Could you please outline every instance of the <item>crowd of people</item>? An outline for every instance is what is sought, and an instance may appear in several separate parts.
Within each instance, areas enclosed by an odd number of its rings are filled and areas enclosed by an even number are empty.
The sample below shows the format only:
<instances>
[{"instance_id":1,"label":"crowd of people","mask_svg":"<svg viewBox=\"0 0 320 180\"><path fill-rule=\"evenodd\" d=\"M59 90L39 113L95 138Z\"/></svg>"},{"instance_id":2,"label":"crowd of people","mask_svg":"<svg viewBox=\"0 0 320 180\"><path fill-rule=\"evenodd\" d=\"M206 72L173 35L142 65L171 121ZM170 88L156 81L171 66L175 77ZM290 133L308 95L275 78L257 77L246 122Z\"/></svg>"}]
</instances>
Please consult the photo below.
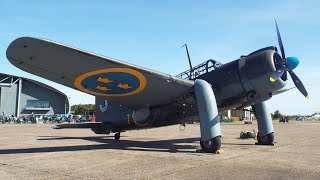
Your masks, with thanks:
<instances>
[{"instance_id":1,"label":"crowd of people","mask_svg":"<svg viewBox=\"0 0 320 180\"><path fill-rule=\"evenodd\" d=\"M69 114L57 115L36 115L32 113L31 115L27 115L21 116L18 117L12 114L10 117L10 115L6 115L3 111L3 113L4 114L0 115L0 123L4 124L5 123L16 123L14 124L26 123L30 124L37 123L76 123L89 122L93 122L95 121L95 117L91 115L73 115Z\"/></svg>"}]
</instances>

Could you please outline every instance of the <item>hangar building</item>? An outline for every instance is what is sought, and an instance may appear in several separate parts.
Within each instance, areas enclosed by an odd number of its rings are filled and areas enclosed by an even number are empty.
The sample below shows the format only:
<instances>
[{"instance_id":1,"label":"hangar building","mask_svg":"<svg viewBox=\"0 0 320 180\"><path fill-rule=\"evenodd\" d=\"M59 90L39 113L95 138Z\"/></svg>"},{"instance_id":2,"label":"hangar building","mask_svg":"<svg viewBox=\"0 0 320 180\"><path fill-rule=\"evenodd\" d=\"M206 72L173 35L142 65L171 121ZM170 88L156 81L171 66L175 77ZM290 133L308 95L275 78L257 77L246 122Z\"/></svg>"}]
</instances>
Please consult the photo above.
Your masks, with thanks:
<instances>
[{"instance_id":1,"label":"hangar building","mask_svg":"<svg viewBox=\"0 0 320 180\"><path fill-rule=\"evenodd\" d=\"M43 115L64 114L68 114L70 109L68 97L63 93L56 89L40 82L30 79L7 74L0 73L0 109L1 115L13 115L18 116L29 115L33 113L36 115Z\"/></svg>"}]
</instances>

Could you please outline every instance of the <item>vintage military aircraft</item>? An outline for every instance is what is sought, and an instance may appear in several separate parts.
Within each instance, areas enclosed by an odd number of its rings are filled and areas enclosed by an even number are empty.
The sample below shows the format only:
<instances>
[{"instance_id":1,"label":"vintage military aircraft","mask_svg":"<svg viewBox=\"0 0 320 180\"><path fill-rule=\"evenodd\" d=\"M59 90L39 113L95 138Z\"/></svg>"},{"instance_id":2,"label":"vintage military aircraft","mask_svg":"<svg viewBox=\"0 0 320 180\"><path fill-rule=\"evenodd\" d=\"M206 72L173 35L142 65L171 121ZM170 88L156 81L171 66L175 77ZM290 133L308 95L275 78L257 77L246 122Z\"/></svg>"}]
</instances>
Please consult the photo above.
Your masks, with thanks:
<instances>
[{"instance_id":1,"label":"vintage military aircraft","mask_svg":"<svg viewBox=\"0 0 320 180\"><path fill-rule=\"evenodd\" d=\"M96 134L115 132L115 139L119 139L122 131L131 129L156 127L182 123L199 119L201 135L200 142L201 148L206 152L214 152L220 149L221 143L221 133L219 121L218 110L222 111L234 108L240 108L252 106L257 119L259 132L258 137L258 144L269 145L274 144L274 130L270 114L266 107L265 102L280 91L286 84L288 71L297 88L305 97L309 98L308 94L302 83L292 70L299 64L299 59L292 57L286 57L277 24L275 21L279 46L281 51L281 56L276 47L272 46L261 49L226 64L221 64L214 60L209 60L193 68L190 61L190 70L184 72L177 76L173 76L110 58L98 55L58 43L49 40L27 37L18 38L11 43L6 52L8 60L15 66L23 70L50 80L95 96L96 100L96 118L97 122L85 124L66 124L58 125L59 128L91 128Z\"/></svg>"}]
</instances>

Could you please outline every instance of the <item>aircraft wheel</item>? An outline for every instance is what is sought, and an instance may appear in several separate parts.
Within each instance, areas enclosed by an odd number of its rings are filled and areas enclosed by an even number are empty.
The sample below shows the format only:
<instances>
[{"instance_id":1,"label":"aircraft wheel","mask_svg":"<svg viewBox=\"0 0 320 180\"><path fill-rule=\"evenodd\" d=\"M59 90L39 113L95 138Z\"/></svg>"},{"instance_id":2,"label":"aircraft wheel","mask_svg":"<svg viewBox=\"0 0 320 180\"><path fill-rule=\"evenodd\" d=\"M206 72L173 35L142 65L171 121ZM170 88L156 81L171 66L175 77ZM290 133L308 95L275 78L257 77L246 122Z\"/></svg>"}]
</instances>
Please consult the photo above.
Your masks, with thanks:
<instances>
[{"instance_id":1,"label":"aircraft wheel","mask_svg":"<svg viewBox=\"0 0 320 180\"><path fill-rule=\"evenodd\" d=\"M221 148L221 137L219 136L216 137L208 141L200 141L200 144L203 151L207 153L217 153L215 152Z\"/></svg>"},{"instance_id":2,"label":"aircraft wheel","mask_svg":"<svg viewBox=\"0 0 320 180\"><path fill-rule=\"evenodd\" d=\"M259 136L259 132L257 136L258 144L263 145L274 145L274 133L271 133L265 136Z\"/></svg>"},{"instance_id":3,"label":"aircraft wheel","mask_svg":"<svg viewBox=\"0 0 320 180\"><path fill-rule=\"evenodd\" d=\"M114 138L117 140L121 139L120 138L120 132L116 133L115 132Z\"/></svg>"}]
</instances>

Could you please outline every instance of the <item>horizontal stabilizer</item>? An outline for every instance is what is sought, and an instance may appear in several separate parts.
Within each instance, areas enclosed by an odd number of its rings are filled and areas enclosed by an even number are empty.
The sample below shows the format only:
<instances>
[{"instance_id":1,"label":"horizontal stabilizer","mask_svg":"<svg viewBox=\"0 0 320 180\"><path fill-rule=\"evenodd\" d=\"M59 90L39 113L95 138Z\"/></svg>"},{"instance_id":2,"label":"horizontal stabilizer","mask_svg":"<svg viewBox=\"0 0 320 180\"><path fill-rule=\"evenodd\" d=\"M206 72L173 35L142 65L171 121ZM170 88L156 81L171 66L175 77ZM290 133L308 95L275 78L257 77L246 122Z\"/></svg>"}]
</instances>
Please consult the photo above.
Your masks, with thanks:
<instances>
[{"instance_id":1,"label":"horizontal stabilizer","mask_svg":"<svg viewBox=\"0 0 320 180\"><path fill-rule=\"evenodd\" d=\"M57 129L72 128L91 128L97 126L99 126L103 123L99 122L91 122L89 123L77 123L63 124L59 124L52 127L53 129Z\"/></svg>"}]
</instances>

